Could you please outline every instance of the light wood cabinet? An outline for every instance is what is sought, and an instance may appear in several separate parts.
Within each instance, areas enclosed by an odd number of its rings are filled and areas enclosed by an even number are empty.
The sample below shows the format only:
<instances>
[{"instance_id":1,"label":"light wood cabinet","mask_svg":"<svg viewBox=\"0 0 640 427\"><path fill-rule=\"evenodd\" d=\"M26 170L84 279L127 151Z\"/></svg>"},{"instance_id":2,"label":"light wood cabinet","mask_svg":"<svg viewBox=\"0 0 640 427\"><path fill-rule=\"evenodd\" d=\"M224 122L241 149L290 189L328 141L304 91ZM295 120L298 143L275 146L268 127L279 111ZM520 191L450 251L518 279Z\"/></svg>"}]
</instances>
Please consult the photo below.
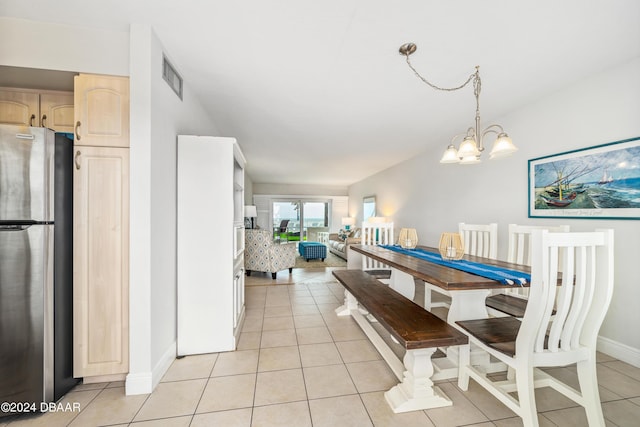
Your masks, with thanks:
<instances>
[{"instance_id":1,"label":"light wood cabinet","mask_svg":"<svg viewBox=\"0 0 640 427\"><path fill-rule=\"evenodd\" d=\"M129 147L129 78L86 74L80 74L74 78L75 113L75 145L122 147Z\"/></svg>"},{"instance_id":2,"label":"light wood cabinet","mask_svg":"<svg viewBox=\"0 0 640 427\"><path fill-rule=\"evenodd\" d=\"M27 126L39 126L39 93L36 91L21 90L17 89L4 88L0 90L0 123Z\"/></svg>"},{"instance_id":3,"label":"light wood cabinet","mask_svg":"<svg viewBox=\"0 0 640 427\"><path fill-rule=\"evenodd\" d=\"M72 92L52 91L43 91L28 89L0 88L0 123L51 128L58 132L73 132L74 108L74 96Z\"/></svg>"},{"instance_id":4,"label":"light wood cabinet","mask_svg":"<svg viewBox=\"0 0 640 427\"><path fill-rule=\"evenodd\" d=\"M79 74L74 81L74 141L75 163L74 190L74 377L84 377L85 382L128 372L129 364L129 78L122 77Z\"/></svg>"},{"instance_id":5,"label":"light wood cabinet","mask_svg":"<svg viewBox=\"0 0 640 427\"><path fill-rule=\"evenodd\" d=\"M74 377L81 377L116 374L128 372L129 354L129 148L75 146L74 195Z\"/></svg>"},{"instance_id":6,"label":"light wood cabinet","mask_svg":"<svg viewBox=\"0 0 640 427\"><path fill-rule=\"evenodd\" d=\"M245 160L234 138L178 135L177 204L177 286L178 290L177 353L183 355L235 350L245 313L244 296L244 172Z\"/></svg>"},{"instance_id":7,"label":"light wood cabinet","mask_svg":"<svg viewBox=\"0 0 640 427\"><path fill-rule=\"evenodd\" d=\"M40 107L39 126L50 128L58 132L65 132L72 133L74 130L74 97L73 93L40 93Z\"/></svg>"}]
</instances>

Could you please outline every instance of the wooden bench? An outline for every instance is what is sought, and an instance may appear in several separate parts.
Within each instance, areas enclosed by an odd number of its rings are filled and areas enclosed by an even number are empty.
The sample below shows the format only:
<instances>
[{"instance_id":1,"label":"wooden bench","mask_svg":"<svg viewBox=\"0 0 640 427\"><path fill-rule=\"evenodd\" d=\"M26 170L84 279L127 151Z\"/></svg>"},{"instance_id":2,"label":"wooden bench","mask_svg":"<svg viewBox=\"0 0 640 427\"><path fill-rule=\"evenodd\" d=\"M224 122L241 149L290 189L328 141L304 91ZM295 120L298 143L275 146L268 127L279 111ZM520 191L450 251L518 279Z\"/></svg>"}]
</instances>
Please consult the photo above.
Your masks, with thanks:
<instances>
[{"instance_id":1,"label":"wooden bench","mask_svg":"<svg viewBox=\"0 0 640 427\"><path fill-rule=\"evenodd\" d=\"M527 302L526 298L522 298L502 293L488 297L486 298L486 306L505 314L518 318L522 318L526 309Z\"/></svg>"},{"instance_id":2,"label":"wooden bench","mask_svg":"<svg viewBox=\"0 0 640 427\"><path fill-rule=\"evenodd\" d=\"M469 343L467 336L441 319L421 307L361 270L337 270L332 273L345 288L345 303L335 311L340 316L351 315L368 337L401 382L385 393L385 398L395 413L449 406L453 403L438 387L434 386L431 378L434 372L431 357L438 347L457 346ZM406 351L402 363L395 355L362 313L360 307L364 309L377 320Z\"/></svg>"}]
</instances>

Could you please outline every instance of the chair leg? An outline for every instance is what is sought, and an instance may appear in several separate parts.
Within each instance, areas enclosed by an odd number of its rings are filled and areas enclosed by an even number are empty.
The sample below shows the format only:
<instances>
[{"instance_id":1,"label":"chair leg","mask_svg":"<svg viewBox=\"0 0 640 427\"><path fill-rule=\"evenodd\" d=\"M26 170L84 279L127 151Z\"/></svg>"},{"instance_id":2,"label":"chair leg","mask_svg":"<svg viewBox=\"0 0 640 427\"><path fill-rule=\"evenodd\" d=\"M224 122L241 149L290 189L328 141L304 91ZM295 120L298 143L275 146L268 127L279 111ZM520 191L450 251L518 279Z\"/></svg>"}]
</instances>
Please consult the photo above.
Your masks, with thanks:
<instances>
[{"instance_id":1,"label":"chair leg","mask_svg":"<svg viewBox=\"0 0 640 427\"><path fill-rule=\"evenodd\" d=\"M592 358L588 360L581 361L577 363L577 371L580 388L584 401L584 405L589 425L605 425L599 394L596 369L595 353Z\"/></svg>"},{"instance_id":2,"label":"chair leg","mask_svg":"<svg viewBox=\"0 0 640 427\"><path fill-rule=\"evenodd\" d=\"M289 269L289 274L292 274L293 267L292 267L290 268Z\"/></svg>"},{"instance_id":3,"label":"chair leg","mask_svg":"<svg viewBox=\"0 0 640 427\"><path fill-rule=\"evenodd\" d=\"M459 357L459 364L458 383L458 387L466 392L468 390L469 380L469 375L466 369L470 364L470 345L466 344L458 347ZM430 292L430 290L426 288L426 292Z\"/></svg>"},{"instance_id":4,"label":"chair leg","mask_svg":"<svg viewBox=\"0 0 640 427\"><path fill-rule=\"evenodd\" d=\"M271 275L272 275L272 279L276 279L276 274L277 274L276 272L272 272Z\"/></svg>"},{"instance_id":5,"label":"chair leg","mask_svg":"<svg viewBox=\"0 0 640 427\"><path fill-rule=\"evenodd\" d=\"M521 413L519 414L522 419L524 427L539 427L535 398L534 377L533 367L522 367L519 369L516 368L515 376L518 395L518 399Z\"/></svg>"}]
</instances>

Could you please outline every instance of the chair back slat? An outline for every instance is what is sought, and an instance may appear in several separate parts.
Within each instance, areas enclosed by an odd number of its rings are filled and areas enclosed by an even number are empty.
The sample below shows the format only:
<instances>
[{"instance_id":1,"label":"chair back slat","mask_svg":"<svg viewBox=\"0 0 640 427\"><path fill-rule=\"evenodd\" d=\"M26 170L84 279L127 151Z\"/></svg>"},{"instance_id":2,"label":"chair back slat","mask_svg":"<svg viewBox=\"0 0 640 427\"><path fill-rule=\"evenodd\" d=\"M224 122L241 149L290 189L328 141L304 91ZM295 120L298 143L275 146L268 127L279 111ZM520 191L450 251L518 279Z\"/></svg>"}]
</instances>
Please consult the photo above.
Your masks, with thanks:
<instances>
[{"instance_id":1,"label":"chair back slat","mask_svg":"<svg viewBox=\"0 0 640 427\"><path fill-rule=\"evenodd\" d=\"M550 233L546 230L533 230L531 234L532 242L532 276L529 300L516 342L516 354L523 356L531 352L549 354L575 351L585 347L595 348L598 332L610 303L613 290L613 230L579 233ZM558 286L559 273L563 277Z\"/></svg>"},{"instance_id":2,"label":"chair back slat","mask_svg":"<svg viewBox=\"0 0 640 427\"><path fill-rule=\"evenodd\" d=\"M540 226L528 225L508 224L508 241L507 262L531 266L531 234L533 230L547 230L551 232L570 232L570 225L550 226ZM516 295L526 299L528 297L528 288L514 288L506 291L507 294Z\"/></svg>"},{"instance_id":3,"label":"chair back slat","mask_svg":"<svg viewBox=\"0 0 640 427\"><path fill-rule=\"evenodd\" d=\"M497 223L485 224L473 224L459 223L458 226L460 235L463 242L465 254L493 259L497 259L497 234L498 228Z\"/></svg>"},{"instance_id":4,"label":"chair back slat","mask_svg":"<svg viewBox=\"0 0 640 427\"><path fill-rule=\"evenodd\" d=\"M550 226L540 226L528 225L508 224L508 243L507 262L531 266L531 232L534 230L547 230L551 232L570 232L570 225Z\"/></svg>"},{"instance_id":5,"label":"chair back slat","mask_svg":"<svg viewBox=\"0 0 640 427\"><path fill-rule=\"evenodd\" d=\"M362 222L362 244L367 245L376 245L380 244L385 245L391 245L395 243L394 238L394 233L393 222L380 223L366 222ZM387 265L368 257L362 257L363 261L363 270L381 269L388 268Z\"/></svg>"}]
</instances>

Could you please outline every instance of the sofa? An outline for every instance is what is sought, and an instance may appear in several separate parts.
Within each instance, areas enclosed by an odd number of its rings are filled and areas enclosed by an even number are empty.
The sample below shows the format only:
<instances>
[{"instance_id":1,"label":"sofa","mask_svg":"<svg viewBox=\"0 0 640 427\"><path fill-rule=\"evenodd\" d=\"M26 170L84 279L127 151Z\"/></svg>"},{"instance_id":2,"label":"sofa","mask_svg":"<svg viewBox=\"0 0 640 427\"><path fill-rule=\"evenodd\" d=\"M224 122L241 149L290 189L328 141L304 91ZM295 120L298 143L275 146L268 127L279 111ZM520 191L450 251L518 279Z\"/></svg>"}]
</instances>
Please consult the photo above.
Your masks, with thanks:
<instances>
[{"instance_id":1,"label":"sofa","mask_svg":"<svg viewBox=\"0 0 640 427\"><path fill-rule=\"evenodd\" d=\"M271 273L274 280L278 271L288 269L291 275L297 255L296 243L274 243L271 230L263 230L251 229L245 231L245 247L244 258L246 274L250 276L252 271Z\"/></svg>"},{"instance_id":2,"label":"sofa","mask_svg":"<svg viewBox=\"0 0 640 427\"><path fill-rule=\"evenodd\" d=\"M327 245L330 252L346 260L347 260L348 249L349 245L361 243L361 228L354 228L348 231L342 230L337 233L330 233Z\"/></svg>"}]
</instances>

